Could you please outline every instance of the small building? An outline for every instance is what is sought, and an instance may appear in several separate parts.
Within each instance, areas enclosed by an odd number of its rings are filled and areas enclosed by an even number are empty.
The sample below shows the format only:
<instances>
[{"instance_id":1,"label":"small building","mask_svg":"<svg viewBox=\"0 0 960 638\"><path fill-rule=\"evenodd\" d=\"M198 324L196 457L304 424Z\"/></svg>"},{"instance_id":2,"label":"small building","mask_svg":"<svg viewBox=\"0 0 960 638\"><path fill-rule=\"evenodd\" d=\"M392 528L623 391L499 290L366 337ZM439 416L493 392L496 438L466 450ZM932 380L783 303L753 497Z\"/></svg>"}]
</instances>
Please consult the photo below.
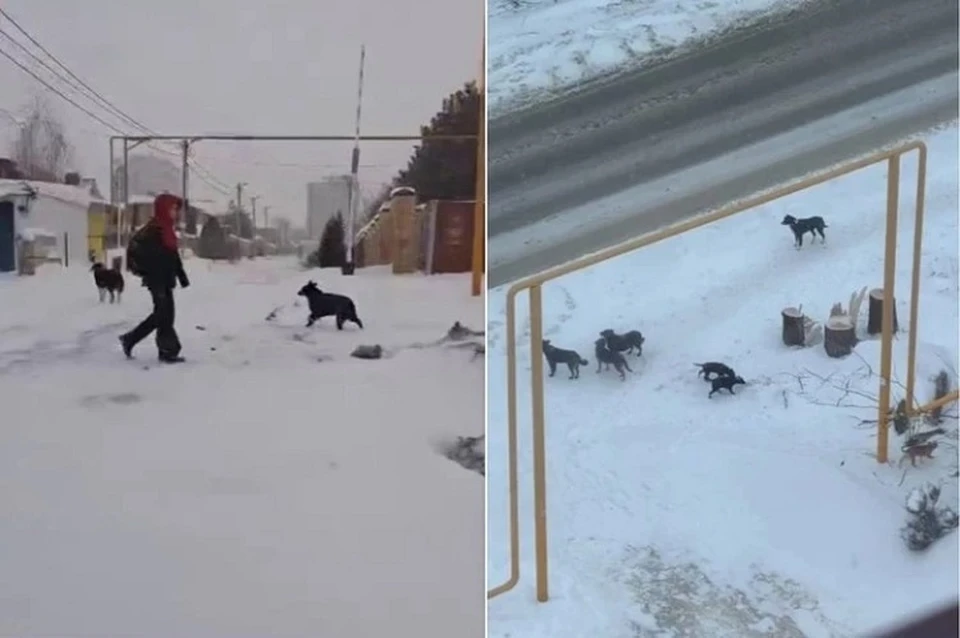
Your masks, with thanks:
<instances>
[{"instance_id":1,"label":"small building","mask_svg":"<svg viewBox=\"0 0 960 638\"><path fill-rule=\"evenodd\" d=\"M125 230L131 228L136 229L143 225L153 216L155 195L132 195L126 204L123 215L123 223Z\"/></svg>"},{"instance_id":2,"label":"small building","mask_svg":"<svg viewBox=\"0 0 960 638\"><path fill-rule=\"evenodd\" d=\"M4 180L0 180L0 273L16 271L19 258L18 251L18 239L25 231L28 226L28 214L30 201L35 192L24 182Z\"/></svg>"},{"instance_id":3,"label":"small building","mask_svg":"<svg viewBox=\"0 0 960 638\"><path fill-rule=\"evenodd\" d=\"M88 244L87 248L90 259L102 263L107 263L107 252L118 247L117 225L119 208L105 202L93 201L88 212Z\"/></svg>"},{"instance_id":4,"label":"small building","mask_svg":"<svg viewBox=\"0 0 960 638\"><path fill-rule=\"evenodd\" d=\"M0 194L7 193L22 203L12 205L15 209L14 244L18 239L17 234L28 228L42 228L47 233L55 235L60 241L59 256L65 264L76 263L86 263L89 250L89 215L92 203L105 203L95 197L84 187L52 182L39 182L19 180L0 180ZM16 253L14 253L14 264L16 264ZM10 260L6 258L5 264Z\"/></svg>"}]
</instances>

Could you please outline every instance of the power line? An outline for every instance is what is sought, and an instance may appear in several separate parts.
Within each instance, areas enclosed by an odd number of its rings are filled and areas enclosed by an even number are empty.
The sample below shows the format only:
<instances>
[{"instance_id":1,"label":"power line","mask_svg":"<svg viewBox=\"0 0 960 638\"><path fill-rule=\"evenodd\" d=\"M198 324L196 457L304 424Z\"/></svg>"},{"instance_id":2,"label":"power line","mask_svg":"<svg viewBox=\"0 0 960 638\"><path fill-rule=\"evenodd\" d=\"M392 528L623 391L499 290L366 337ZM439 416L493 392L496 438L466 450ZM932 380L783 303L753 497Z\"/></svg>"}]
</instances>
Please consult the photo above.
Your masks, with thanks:
<instances>
[{"instance_id":1,"label":"power line","mask_svg":"<svg viewBox=\"0 0 960 638\"><path fill-rule=\"evenodd\" d=\"M85 93L83 86L72 82L63 76L47 62L39 57L1 28L0 35L43 67L62 82L88 99L94 102L102 102L106 101L94 91L87 89ZM109 105L105 107L107 111L116 116L116 109L111 109ZM121 112L118 117L122 120L126 119ZM0 8L0 16L4 13ZM53 58L55 62L57 58Z\"/></svg>"},{"instance_id":2,"label":"power line","mask_svg":"<svg viewBox=\"0 0 960 638\"><path fill-rule=\"evenodd\" d=\"M0 54L33 78L50 91L113 132L119 135L124 135L122 131L100 117L96 114L84 107L39 76L7 52L0 48ZM207 180L220 181L213 176L200 174L200 179L223 194L230 194L225 185L215 183ZM161 152L165 152L171 154L176 154L172 151L150 147ZM114 168L110 167L111 174L110 178L113 179L112 173Z\"/></svg>"},{"instance_id":3,"label":"power line","mask_svg":"<svg viewBox=\"0 0 960 638\"><path fill-rule=\"evenodd\" d=\"M76 82L71 82L21 43L0 28L0 34L40 64L60 80L92 101L97 102L113 115L148 134L157 134L151 129L122 110L88 84L45 47L0 6L0 14L4 17L25 37ZM232 194L232 189L199 162L188 158L188 166L194 170L203 181L224 194ZM337 168L340 164L306 164L275 162L277 163L244 162L251 165L304 168ZM160 148L148 144L148 147L165 154L179 156L177 152L171 149ZM370 164L362 167L368 169L392 168L385 165ZM66 99L66 96L44 83L47 87ZM117 129L108 125L111 130L117 131ZM104 123L100 118L95 118L99 122ZM31 73L38 81L38 77Z\"/></svg>"},{"instance_id":4,"label":"power line","mask_svg":"<svg viewBox=\"0 0 960 638\"><path fill-rule=\"evenodd\" d=\"M3 49L0 49L0 54L38 82L48 90L111 131L119 135L124 135L123 131L111 124L52 85ZM206 169L201 169L207 172L206 176L198 171L199 178L210 186L224 194L230 194L226 187L221 181L210 174ZM155 150L171 155L177 155L174 151L147 145ZM110 167L111 174L115 167ZM193 166L195 171L199 166Z\"/></svg>"},{"instance_id":5,"label":"power line","mask_svg":"<svg viewBox=\"0 0 960 638\"><path fill-rule=\"evenodd\" d=\"M232 188L228 186L221 180L214 175L207 169L197 162L192 165L191 166L188 159L188 167L198 174L202 181L206 183L222 194L227 195L232 194Z\"/></svg>"},{"instance_id":6,"label":"power line","mask_svg":"<svg viewBox=\"0 0 960 638\"><path fill-rule=\"evenodd\" d=\"M68 74L75 82L65 77L58 71L20 42L1 28L0 35L8 40L33 60L42 66L59 80L91 101L97 103L113 115L141 130L148 131L145 126L118 108L75 74L41 44L0 7L0 15L5 17L24 35L36 46ZM119 131L114 127L110 127L114 132Z\"/></svg>"},{"instance_id":7,"label":"power line","mask_svg":"<svg viewBox=\"0 0 960 638\"><path fill-rule=\"evenodd\" d=\"M0 49L0 54L38 82L48 90L111 131L119 135L124 135L123 131L111 124L52 85L3 49ZM207 180L212 180L223 183L208 173L206 176L202 174L199 175L202 181L226 194L225 187ZM157 151L175 155L175 152L165 149L149 146ZM114 167L110 167L111 173Z\"/></svg>"},{"instance_id":8,"label":"power line","mask_svg":"<svg viewBox=\"0 0 960 638\"><path fill-rule=\"evenodd\" d=\"M0 54L6 58L49 90L57 95L82 112L112 131L117 133L123 135L121 131L92 112L79 104L71 98L54 87L4 50L0 49Z\"/></svg>"},{"instance_id":9,"label":"power line","mask_svg":"<svg viewBox=\"0 0 960 638\"><path fill-rule=\"evenodd\" d=\"M4 17L22 34L42 52L52 60L88 92L85 96L93 101L99 101L104 108L115 116L147 134L155 135L156 132L123 111L94 89L78 76L46 48L0 6L0 14ZM5 52L0 51L20 68L42 83L46 87L109 129L123 136L121 131L90 112L44 81ZM21 43L0 29L0 33L67 85L76 90L78 84L73 84ZM199 168L198 175L204 182L218 190L228 188L207 169L197 162L193 162L195 171ZM147 145L155 150L176 154L175 152ZM188 168L191 163L188 158ZM110 167L111 173L114 167Z\"/></svg>"},{"instance_id":10,"label":"power line","mask_svg":"<svg viewBox=\"0 0 960 638\"><path fill-rule=\"evenodd\" d=\"M271 168L292 168L308 170L311 169L335 169L340 168L345 170L349 170L349 166L342 162L336 163L307 163L275 161L251 161L219 158L217 161L220 163ZM359 168L371 170L395 170L395 165L391 164L377 163L370 164L360 164Z\"/></svg>"}]
</instances>

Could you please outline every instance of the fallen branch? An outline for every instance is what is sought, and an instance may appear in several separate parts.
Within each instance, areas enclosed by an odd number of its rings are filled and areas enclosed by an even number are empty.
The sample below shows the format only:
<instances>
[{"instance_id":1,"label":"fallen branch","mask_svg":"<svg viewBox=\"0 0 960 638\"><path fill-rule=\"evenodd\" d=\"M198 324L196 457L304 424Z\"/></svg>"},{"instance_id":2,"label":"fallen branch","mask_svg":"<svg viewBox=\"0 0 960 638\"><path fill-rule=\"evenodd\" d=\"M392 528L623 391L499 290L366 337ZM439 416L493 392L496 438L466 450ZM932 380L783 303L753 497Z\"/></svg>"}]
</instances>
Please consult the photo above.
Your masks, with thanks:
<instances>
[{"instance_id":1,"label":"fallen branch","mask_svg":"<svg viewBox=\"0 0 960 638\"><path fill-rule=\"evenodd\" d=\"M860 390L854 389L849 387L850 380L848 378L847 385L840 387L831 382L831 378L837 373L832 373L828 377L824 377L813 372L808 369L803 370L811 376L820 380L821 382L821 389L825 384L836 390L845 392L868 400L878 404L878 398Z\"/></svg>"},{"instance_id":2,"label":"fallen branch","mask_svg":"<svg viewBox=\"0 0 960 638\"><path fill-rule=\"evenodd\" d=\"M829 402L818 401L814 399L806 398L809 404L825 407L842 408L858 409L871 410L875 410L876 406L852 404L839 405Z\"/></svg>"}]
</instances>

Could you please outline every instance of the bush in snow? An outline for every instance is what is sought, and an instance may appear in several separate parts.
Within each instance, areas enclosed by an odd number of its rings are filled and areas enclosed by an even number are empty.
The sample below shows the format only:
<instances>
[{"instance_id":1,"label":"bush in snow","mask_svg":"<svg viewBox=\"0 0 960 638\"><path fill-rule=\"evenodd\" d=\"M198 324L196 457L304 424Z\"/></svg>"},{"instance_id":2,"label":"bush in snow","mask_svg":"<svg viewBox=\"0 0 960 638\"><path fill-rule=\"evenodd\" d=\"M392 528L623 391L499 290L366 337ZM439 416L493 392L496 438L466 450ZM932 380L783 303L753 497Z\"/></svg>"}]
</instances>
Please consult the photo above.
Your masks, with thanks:
<instances>
[{"instance_id":1,"label":"bush in snow","mask_svg":"<svg viewBox=\"0 0 960 638\"><path fill-rule=\"evenodd\" d=\"M930 546L933 542L947 534L951 530L957 528L960 521L956 512L948 507L936 507L941 491L938 486L928 483L923 486L911 490L906 499L906 508L910 517L901 534L909 549L916 551L920 551Z\"/></svg>"},{"instance_id":2,"label":"bush in snow","mask_svg":"<svg viewBox=\"0 0 960 638\"><path fill-rule=\"evenodd\" d=\"M211 217L206 221L201 230L197 243L197 256L204 259L212 259L216 260L227 259L228 253L226 234L222 226L216 218Z\"/></svg>"},{"instance_id":3,"label":"bush in snow","mask_svg":"<svg viewBox=\"0 0 960 638\"><path fill-rule=\"evenodd\" d=\"M318 248L307 260L308 265L321 268L342 267L346 261L346 248L344 243L346 234L345 225L342 215L339 211L336 215L328 220L323 230Z\"/></svg>"},{"instance_id":4,"label":"bush in snow","mask_svg":"<svg viewBox=\"0 0 960 638\"><path fill-rule=\"evenodd\" d=\"M444 454L447 458L457 463L466 469L477 472L483 476L485 473L485 435L475 437L457 437L457 441L445 447Z\"/></svg>"}]
</instances>

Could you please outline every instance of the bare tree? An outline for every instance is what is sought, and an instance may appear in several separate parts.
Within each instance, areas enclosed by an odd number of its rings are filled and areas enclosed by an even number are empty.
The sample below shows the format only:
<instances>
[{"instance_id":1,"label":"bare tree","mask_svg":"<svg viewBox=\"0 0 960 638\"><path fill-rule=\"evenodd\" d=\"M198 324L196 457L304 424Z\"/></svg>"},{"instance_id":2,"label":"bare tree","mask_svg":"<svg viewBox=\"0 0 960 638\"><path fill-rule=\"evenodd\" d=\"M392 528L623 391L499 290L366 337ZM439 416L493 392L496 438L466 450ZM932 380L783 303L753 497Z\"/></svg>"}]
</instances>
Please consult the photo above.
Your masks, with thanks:
<instances>
[{"instance_id":1,"label":"bare tree","mask_svg":"<svg viewBox=\"0 0 960 638\"><path fill-rule=\"evenodd\" d=\"M12 157L28 180L59 181L72 154L72 147L67 138L63 124L55 115L47 101L41 96L37 96L28 107L28 114L19 125L19 131L13 146Z\"/></svg>"}]
</instances>

